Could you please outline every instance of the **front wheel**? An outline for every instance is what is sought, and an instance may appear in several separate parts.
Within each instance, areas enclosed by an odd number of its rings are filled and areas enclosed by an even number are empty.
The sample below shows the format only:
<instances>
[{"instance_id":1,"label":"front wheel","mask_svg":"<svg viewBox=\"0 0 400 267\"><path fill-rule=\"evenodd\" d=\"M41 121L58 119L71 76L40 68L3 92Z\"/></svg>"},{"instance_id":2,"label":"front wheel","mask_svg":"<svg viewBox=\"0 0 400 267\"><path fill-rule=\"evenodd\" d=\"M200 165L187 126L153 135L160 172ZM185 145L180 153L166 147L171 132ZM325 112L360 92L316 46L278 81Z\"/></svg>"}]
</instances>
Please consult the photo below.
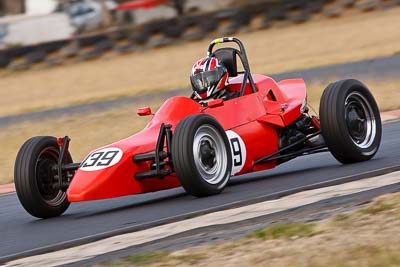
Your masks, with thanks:
<instances>
[{"instance_id":1,"label":"front wheel","mask_svg":"<svg viewBox=\"0 0 400 267\"><path fill-rule=\"evenodd\" d=\"M44 136L37 136L28 140L23 144L18 153L15 164L14 173L14 179L17 195L24 209L34 217L43 218L55 217L61 215L71 205L68 201L66 192L59 188L59 179L57 170L57 166L59 157L59 149L56 137ZM72 163L71 155L68 152L64 163Z\"/></svg>"},{"instance_id":2,"label":"front wheel","mask_svg":"<svg viewBox=\"0 0 400 267\"><path fill-rule=\"evenodd\" d=\"M231 175L232 165L231 153L228 138L224 130L214 118L208 115L202 114L197 114L185 118L176 127L173 138L171 151L174 169L183 187L189 194L200 197L216 194L221 192L228 182Z\"/></svg>"},{"instance_id":3,"label":"front wheel","mask_svg":"<svg viewBox=\"0 0 400 267\"><path fill-rule=\"evenodd\" d=\"M320 109L321 130L327 146L335 158L344 164L369 160L376 154L380 145L382 132L382 128L380 115L378 107L374 98L366 86L359 81L351 79L336 82L331 84L325 89L321 98Z\"/></svg>"}]
</instances>

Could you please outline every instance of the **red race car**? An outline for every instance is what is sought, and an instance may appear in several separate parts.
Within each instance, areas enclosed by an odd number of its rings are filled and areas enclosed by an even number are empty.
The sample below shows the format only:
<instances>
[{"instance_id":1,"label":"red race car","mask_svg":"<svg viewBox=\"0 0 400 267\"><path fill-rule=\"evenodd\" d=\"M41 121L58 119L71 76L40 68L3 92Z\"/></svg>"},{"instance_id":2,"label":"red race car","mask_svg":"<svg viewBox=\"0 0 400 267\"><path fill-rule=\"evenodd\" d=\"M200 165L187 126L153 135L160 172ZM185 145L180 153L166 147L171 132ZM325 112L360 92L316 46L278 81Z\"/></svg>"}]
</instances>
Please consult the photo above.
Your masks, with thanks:
<instances>
[{"instance_id":1,"label":"red race car","mask_svg":"<svg viewBox=\"0 0 400 267\"><path fill-rule=\"evenodd\" d=\"M226 66L230 78L228 88L238 96L228 100L216 99L204 104L190 97L176 96L167 100L154 115L150 108L138 109L138 115L153 115L152 119L142 131L127 138L94 150L80 163L73 163L68 147L70 139L45 136L33 137L23 144L17 156L15 166L15 183L18 197L24 208L34 217L45 218L61 215L72 202L104 199L156 191L182 186L191 195L201 197L220 193L232 176L269 169L302 155L330 151L337 160L345 164L368 160L374 156L380 145L382 129L379 110L372 95L365 85L355 79L343 80L330 84L322 95L318 117L309 115L306 99L306 85L302 79L293 79L277 82L268 76L251 74L244 46L238 38L221 38L213 41L208 48L208 55L215 57ZM234 42L240 48L226 47L214 50L215 44ZM238 73L237 58L241 61L244 71Z\"/></svg>"}]
</instances>

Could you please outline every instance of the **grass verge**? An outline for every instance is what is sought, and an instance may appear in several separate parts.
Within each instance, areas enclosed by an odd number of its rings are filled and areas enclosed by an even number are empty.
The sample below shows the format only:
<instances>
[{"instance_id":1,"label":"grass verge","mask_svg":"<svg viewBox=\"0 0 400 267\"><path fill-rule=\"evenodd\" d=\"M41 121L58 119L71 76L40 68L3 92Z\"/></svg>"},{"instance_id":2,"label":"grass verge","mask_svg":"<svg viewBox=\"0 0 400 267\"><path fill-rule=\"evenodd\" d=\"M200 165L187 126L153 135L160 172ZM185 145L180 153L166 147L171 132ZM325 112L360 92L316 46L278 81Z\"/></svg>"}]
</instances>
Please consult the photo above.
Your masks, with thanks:
<instances>
[{"instance_id":1,"label":"grass verge","mask_svg":"<svg viewBox=\"0 0 400 267\"><path fill-rule=\"evenodd\" d=\"M96 266L161 266L165 267L172 266L238 266L305 267L356 267L360 266L367 267L391 267L400 266L400 240L397 233L400 228L400 192L379 197L370 203L352 212L333 216L327 219L311 224L303 223L275 225L257 231L239 240L195 247L167 253L161 258L146 264L137 264L128 257L115 261L110 261ZM193 255L198 255L195 261L177 259L186 256L190 259Z\"/></svg>"},{"instance_id":2,"label":"grass verge","mask_svg":"<svg viewBox=\"0 0 400 267\"><path fill-rule=\"evenodd\" d=\"M258 238L264 240L270 239L285 238L301 237L310 236L316 234L314 230L314 224L294 223L296 224L275 225L265 229L258 230L251 234L250 237Z\"/></svg>"}]
</instances>

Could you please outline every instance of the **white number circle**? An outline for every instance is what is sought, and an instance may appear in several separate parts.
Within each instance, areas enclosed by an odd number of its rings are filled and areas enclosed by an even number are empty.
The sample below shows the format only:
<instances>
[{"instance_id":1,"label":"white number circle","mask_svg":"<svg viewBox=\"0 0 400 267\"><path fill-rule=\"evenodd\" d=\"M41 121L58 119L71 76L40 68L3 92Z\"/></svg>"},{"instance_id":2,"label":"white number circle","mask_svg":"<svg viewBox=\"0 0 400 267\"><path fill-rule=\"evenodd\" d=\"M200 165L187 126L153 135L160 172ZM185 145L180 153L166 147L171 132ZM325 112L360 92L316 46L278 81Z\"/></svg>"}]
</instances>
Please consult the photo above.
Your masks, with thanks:
<instances>
[{"instance_id":1,"label":"white number circle","mask_svg":"<svg viewBox=\"0 0 400 267\"><path fill-rule=\"evenodd\" d=\"M236 133L230 130L226 132L231 148L232 158L232 170L231 174L234 175L242 170L245 164L246 160L246 147L244 142L240 136Z\"/></svg>"},{"instance_id":2,"label":"white number circle","mask_svg":"<svg viewBox=\"0 0 400 267\"><path fill-rule=\"evenodd\" d=\"M95 151L89 154L80 165L80 170L87 171L95 171L107 168L112 166L118 163L121 159L123 155L122 149L111 147L108 148L106 148L99 150Z\"/></svg>"}]
</instances>

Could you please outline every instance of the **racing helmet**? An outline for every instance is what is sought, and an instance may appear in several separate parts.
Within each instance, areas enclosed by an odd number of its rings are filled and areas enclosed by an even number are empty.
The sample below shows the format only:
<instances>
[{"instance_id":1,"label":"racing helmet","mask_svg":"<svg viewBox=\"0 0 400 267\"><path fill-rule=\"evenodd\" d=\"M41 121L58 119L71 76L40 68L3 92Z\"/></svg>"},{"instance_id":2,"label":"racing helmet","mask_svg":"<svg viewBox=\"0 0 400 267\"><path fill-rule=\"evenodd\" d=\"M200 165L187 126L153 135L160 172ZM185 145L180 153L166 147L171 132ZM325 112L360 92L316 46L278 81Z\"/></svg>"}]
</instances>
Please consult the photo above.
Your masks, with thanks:
<instances>
[{"instance_id":1,"label":"racing helmet","mask_svg":"<svg viewBox=\"0 0 400 267\"><path fill-rule=\"evenodd\" d=\"M228 83L228 72L225 66L221 63L219 59L213 56L209 56L199 60L193 66L190 78L193 90L196 96L200 99L206 99L214 96L223 90Z\"/></svg>"}]
</instances>

